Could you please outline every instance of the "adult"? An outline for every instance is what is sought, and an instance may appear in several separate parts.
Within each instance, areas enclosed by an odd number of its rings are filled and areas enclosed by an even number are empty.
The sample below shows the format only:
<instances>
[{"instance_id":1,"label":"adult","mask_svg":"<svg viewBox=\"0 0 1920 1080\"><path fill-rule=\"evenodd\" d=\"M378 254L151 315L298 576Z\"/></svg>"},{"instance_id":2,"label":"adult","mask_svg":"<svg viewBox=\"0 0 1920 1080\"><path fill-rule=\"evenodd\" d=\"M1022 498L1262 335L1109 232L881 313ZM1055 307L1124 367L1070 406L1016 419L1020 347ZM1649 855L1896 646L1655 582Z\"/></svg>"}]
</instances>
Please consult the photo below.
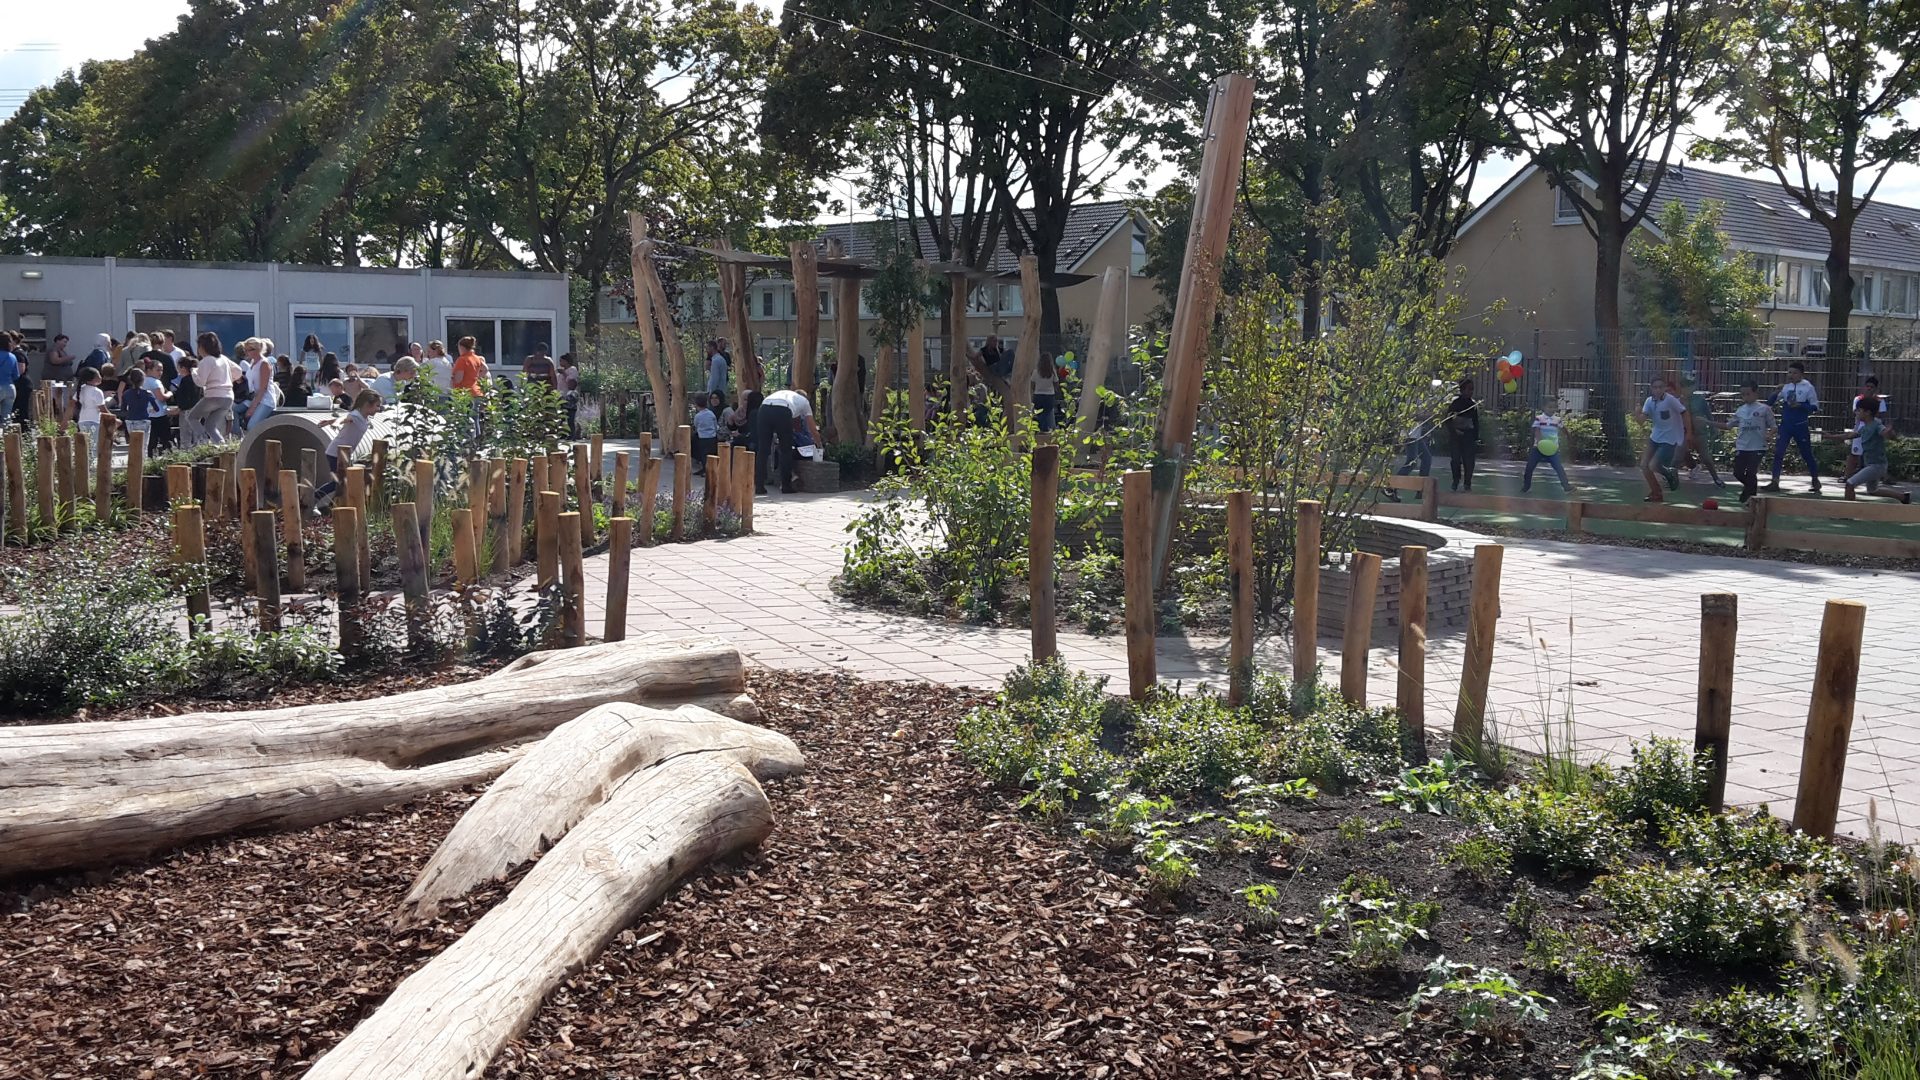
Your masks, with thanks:
<instances>
[{"instance_id":1,"label":"adult","mask_svg":"<svg viewBox=\"0 0 1920 1080\"><path fill-rule=\"evenodd\" d=\"M1481 436L1481 414L1479 404L1474 395L1474 382L1470 377L1458 380L1456 396L1449 402L1443 415L1442 425L1448 436L1452 490L1457 491L1464 489L1471 493Z\"/></svg>"},{"instance_id":2,"label":"adult","mask_svg":"<svg viewBox=\"0 0 1920 1080\"><path fill-rule=\"evenodd\" d=\"M316 374L317 381L322 384L329 384L334 381L342 379L342 371L336 354L330 352L322 353Z\"/></svg>"},{"instance_id":3,"label":"adult","mask_svg":"<svg viewBox=\"0 0 1920 1080\"><path fill-rule=\"evenodd\" d=\"M242 421L242 430L250 430L273 414L281 398L279 389L274 380L274 364L269 358L274 351L271 339L253 338L242 344L245 358L245 380L248 397Z\"/></svg>"},{"instance_id":4,"label":"adult","mask_svg":"<svg viewBox=\"0 0 1920 1080\"><path fill-rule=\"evenodd\" d=\"M444 343L436 339L429 342L426 347L425 365L430 374L430 382L442 391L452 390L453 361L448 357Z\"/></svg>"},{"instance_id":5,"label":"adult","mask_svg":"<svg viewBox=\"0 0 1920 1080\"><path fill-rule=\"evenodd\" d=\"M416 361L410 355L402 355L394 364L390 373L382 375L375 379L371 386L372 390L380 395L383 402L396 400L405 388L416 380L418 369Z\"/></svg>"},{"instance_id":6,"label":"adult","mask_svg":"<svg viewBox=\"0 0 1920 1080\"><path fill-rule=\"evenodd\" d=\"M578 438L578 411L580 378L577 360L573 353L569 352L559 356L555 377L555 388L562 397L570 436Z\"/></svg>"},{"instance_id":7,"label":"adult","mask_svg":"<svg viewBox=\"0 0 1920 1080\"><path fill-rule=\"evenodd\" d=\"M821 444L821 438L813 417L813 410L806 396L790 388L765 395L755 415L755 494L765 494L770 456L776 446L780 449L780 475L782 492L791 494L795 490L793 480L795 452L793 429L796 421L802 421L816 446Z\"/></svg>"},{"instance_id":8,"label":"adult","mask_svg":"<svg viewBox=\"0 0 1920 1080\"><path fill-rule=\"evenodd\" d=\"M200 399L185 416L186 428L193 445L227 441L231 436L235 398L234 383L242 374L241 369L223 354L222 344L216 332L204 331L196 339L199 360L193 371L193 379L200 392Z\"/></svg>"},{"instance_id":9,"label":"adult","mask_svg":"<svg viewBox=\"0 0 1920 1080\"><path fill-rule=\"evenodd\" d=\"M724 394L727 388L730 363L730 357L726 350L726 338L715 338L709 344L709 355L707 361L707 372L706 391L710 394L717 392Z\"/></svg>"},{"instance_id":10,"label":"adult","mask_svg":"<svg viewBox=\"0 0 1920 1080\"><path fill-rule=\"evenodd\" d=\"M178 346L175 333L172 329L163 329L158 332L160 339L160 350L166 353L167 358L163 363L164 374L167 381L178 379L180 362L190 358L188 353Z\"/></svg>"},{"instance_id":11,"label":"adult","mask_svg":"<svg viewBox=\"0 0 1920 1080\"><path fill-rule=\"evenodd\" d=\"M290 355L282 354L276 358L273 379L280 389L283 401L292 377L292 363Z\"/></svg>"},{"instance_id":12,"label":"adult","mask_svg":"<svg viewBox=\"0 0 1920 1080\"><path fill-rule=\"evenodd\" d=\"M755 421L764 396L760 391L748 390L742 402L729 412L727 424L728 428L727 434L732 445L740 449L752 449L755 435Z\"/></svg>"},{"instance_id":13,"label":"adult","mask_svg":"<svg viewBox=\"0 0 1920 1080\"><path fill-rule=\"evenodd\" d=\"M51 343L46 355L43 368L43 380L47 381L70 382L75 374L76 357L72 354L69 347L70 341L68 335L60 334L55 337Z\"/></svg>"},{"instance_id":14,"label":"adult","mask_svg":"<svg viewBox=\"0 0 1920 1080\"><path fill-rule=\"evenodd\" d=\"M302 364L315 369L327 354L317 334L309 333L305 338L301 350L300 359Z\"/></svg>"},{"instance_id":15,"label":"adult","mask_svg":"<svg viewBox=\"0 0 1920 1080\"><path fill-rule=\"evenodd\" d=\"M1822 489L1812 445L1810 422L1819 405L1818 396L1813 384L1806 379L1804 365L1797 361L1789 364L1787 379L1779 390L1766 400L1770 406L1779 405L1781 412L1776 439L1771 479L1765 490L1769 492L1778 492L1787 449L1790 443L1797 449L1806 465L1813 494L1820 494Z\"/></svg>"},{"instance_id":16,"label":"adult","mask_svg":"<svg viewBox=\"0 0 1920 1080\"><path fill-rule=\"evenodd\" d=\"M522 367L523 378L528 382L540 382L556 389L558 385L556 366L548 354L549 346L544 341L535 345L533 353L524 359Z\"/></svg>"},{"instance_id":17,"label":"adult","mask_svg":"<svg viewBox=\"0 0 1920 1080\"><path fill-rule=\"evenodd\" d=\"M16 402L17 394L15 387L23 365L20 355L15 352L16 341L12 332L0 330L0 418L11 416Z\"/></svg>"},{"instance_id":18,"label":"adult","mask_svg":"<svg viewBox=\"0 0 1920 1080\"><path fill-rule=\"evenodd\" d=\"M474 398L485 397L483 381L487 376L486 359L477 352L477 338L467 335L457 342L458 356L453 362L451 387L454 391L466 394Z\"/></svg>"},{"instance_id":19,"label":"adult","mask_svg":"<svg viewBox=\"0 0 1920 1080\"><path fill-rule=\"evenodd\" d=\"M291 408L306 408L312 393L309 372L305 364L295 364L285 390L284 406Z\"/></svg>"},{"instance_id":20,"label":"adult","mask_svg":"<svg viewBox=\"0 0 1920 1080\"><path fill-rule=\"evenodd\" d=\"M95 347L80 361L79 368L100 368L112 363L112 356L111 349L114 343L111 334L102 332L96 335Z\"/></svg>"},{"instance_id":21,"label":"adult","mask_svg":"<svg viewBox=\"0 0 1920 1080\"><path fill-rule=\"evenodd\" d=\"M1058 385L1054 357L1049 353L1043 352L1031 378L1031 399L1033 412L1037 415L1039 428L1043 433L1054 430Z\"/></svg>"}]
</instances>

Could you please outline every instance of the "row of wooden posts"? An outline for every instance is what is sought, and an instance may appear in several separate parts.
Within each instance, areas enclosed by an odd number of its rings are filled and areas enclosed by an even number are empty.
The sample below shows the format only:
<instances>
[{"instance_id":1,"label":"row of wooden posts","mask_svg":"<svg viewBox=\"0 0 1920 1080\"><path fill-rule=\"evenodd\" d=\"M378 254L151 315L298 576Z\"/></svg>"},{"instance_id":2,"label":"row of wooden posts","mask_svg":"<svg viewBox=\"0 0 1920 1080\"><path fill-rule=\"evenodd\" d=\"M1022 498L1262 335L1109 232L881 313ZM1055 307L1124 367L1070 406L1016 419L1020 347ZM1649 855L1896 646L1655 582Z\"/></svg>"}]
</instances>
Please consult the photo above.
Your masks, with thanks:
<instances>
[{"instance_id":1,"label":"row of wooden posts","mask_svg":"<svg viewBox=\"0 0 1920 1080\"><path fill-rule=\"evenodd\" d=\"M1836 823L1852 723L1865 615L1863 603L1830 599L1824 609L1793 824L1812 835L1830 836ZM1710 764L1708 803L1716 811L1724 807L1737 631L1737 595L1718 593L1702 595L1695 748ZM1152 557L1152 473L1137 469L1122 476L1123 554L1129 693L1137 701L1149 696L1156 683L1154 575ZM1496 543L1475 547L1469 617L1450 743L1463 760L1481 760L1485 734L1485 704L1491 677L1504 548ZM1401 603L1395 704L1405 744L1424 754L1428 596L1427 547L1407 544L1400 552ZM1059 476L1059 446L1044 443L1034 448L1029 560L1033 655L1036 661L1058 657L1055 623L1054 556ZM1226 496L1226 539L1231 615L1228 661L1228 703L1243 704L1252 688L1255 602L1252 493L1240 490ZM1376 553L1354 552L1340 660L1342 698L1364 708L1368 703L1367 667L1382 560ZM1297 558L1292 582L1293 680L1302 685L1318 677L1319 559ZM1318 554L1321 541L1321 503L1301 500L1295 507L1295 551Z\"/></svg>"},{"instance_id":2,"label":"row of wooden posts","mask_svg":"<svg viewBox=\"0 0 1920 1080\"><path fill-rule=\"evenodd\" d=\"M598 541L593 511L603 481L600 437L561 452L511 459L475 457L468 462L468 506L450 508L453 578L463 588L475 586L485 574L504 572L532 557L539 591L558 586L563 603L559 642L567 647L585 643L584 550ZM194 502L192 467L178 464L167 469L168 498L174 506L175 560L184 565L204 564L206 516L236 516L243 524L243 566L262 630L280 628L284 593L306 590L301 472L280 467L281 444L268 442L263 475L244 467L230 486L234 462L227 454L205 473L203 501ZM369 465L348 467L332 515L340 643L343 655L356 658L365 648L358 607L371 592L370 510L385 504L386 443L376 439ZM624 639L634 518L628 516L628 490L636 480L642 543L651 545L662 458L653 456L649 437L643 435L639 455L618 451L604 492L609 511L607 600L603 640ZM431 616L429 550L434 521L436 464L423 458L411 463L413 498L388 505L410 635L422 635ZM712 532L724 507L738 515L742 533L752 532L755 457L749 450L722 447L707 459L707 478L700 510L706 532ZM684 540L691 498L691 455L678 452L675 471L670 537ZM206 627L211 605L204 588L188 596L188 612L194 633ZM524 551L525 524L530 502L535 524L534 551ZM572 485L579 509L562 512L563 493ZM311 449L303 451L302 469L314 468ZM493 548L486 566L480 564L489 539Z\"/></svg>"},{"instance_id":3,"label":"row of wooden posts","mask_svg":"<svg viewBox=\"0 0 1920 1080\"><path fill-rule=\"evenodd\" d=\"M77 527L75 511L79 505L91 499L96 519L106 522L113 513L111 418L103 418L102 429L91 450L93 458L89 469L90 446L86 435L77 430L57 435L43 435L36 437L36 501L41 527ZM4 500L3 520L7 538L22 545L30 540L23 435L17 428L7 430L0 452L4 459L5 480L0 495ZM127 484L126 503L135 513L141 509L142 493L137 479L145 461L145 432L128 432L128 476L136 479Z\"/></svg>"}]
</instances>

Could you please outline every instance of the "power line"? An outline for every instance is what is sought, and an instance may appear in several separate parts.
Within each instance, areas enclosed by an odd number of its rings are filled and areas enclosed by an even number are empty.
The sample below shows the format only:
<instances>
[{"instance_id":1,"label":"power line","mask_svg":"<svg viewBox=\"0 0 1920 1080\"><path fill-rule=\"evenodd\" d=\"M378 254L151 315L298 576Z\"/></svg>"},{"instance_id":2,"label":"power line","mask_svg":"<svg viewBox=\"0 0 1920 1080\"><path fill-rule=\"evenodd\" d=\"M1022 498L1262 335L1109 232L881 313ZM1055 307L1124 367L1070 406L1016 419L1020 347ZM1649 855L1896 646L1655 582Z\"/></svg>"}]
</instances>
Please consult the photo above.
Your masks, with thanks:
<instances>
[{"instance_id":1,"label":"power line","mask_svg":"<svg viewBox=\"0 0 1920 1080\"><path fill-rule=\"evenodd\" d=\"M821 24L844 30L848 29L897 44L954 60L1047 85L1085 96L1104 97L1107 91L1095 91L1077 87L1013 69L894 37L850 23L812 14L789 2L785 9Z\"/></svg>"},{"instance_id":2,"label":"power line","mask_svg":"<svg viewBox=\"0 0 1920 1080\"><path fill-rule=\"evenodd\" d=\"M1045 53L1069 64L1076 65L1096 78L1113 83L1117 88L1123 81L1116 75L1099 72L1085 62L1063 54L1015 34L1011 31L948 5L938 0L927 0L927 2L968 20L1030 49ZM1173 108L1175 104L1138 86L1131 86L1134 90Z\"/></svg>"}]
</instances>

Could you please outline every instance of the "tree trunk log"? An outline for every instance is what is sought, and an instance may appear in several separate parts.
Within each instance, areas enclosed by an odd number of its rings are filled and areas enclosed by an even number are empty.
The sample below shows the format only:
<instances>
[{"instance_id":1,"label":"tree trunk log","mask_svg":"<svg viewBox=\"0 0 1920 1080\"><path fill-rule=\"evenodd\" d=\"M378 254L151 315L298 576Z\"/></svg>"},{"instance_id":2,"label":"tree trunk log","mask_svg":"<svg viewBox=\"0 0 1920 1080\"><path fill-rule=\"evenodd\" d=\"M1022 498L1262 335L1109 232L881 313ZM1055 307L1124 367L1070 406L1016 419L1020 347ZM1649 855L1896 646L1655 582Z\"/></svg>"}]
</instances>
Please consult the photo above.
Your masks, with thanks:
<instances>
[{"instance_id":1,"label":"tree trunk log","mask_svg":"<svg viewBox=\"0 0 1920 1080\"><path fill-rule=\"evenodd\" d=\"M762 841L772 829L771 808L748 768L720 753L695 753L669 758L655 767L630 775L526 875L512 893L443 953L403 981L381 1007L306 1073L307 1080L379 1077L385 1080L468 1080L483 1073L503 1045L523 1030L552 988L599 953L618 932L659 899L684 875L718 856Z\"/></svg>"},{"instance_id":2,"label":"tree trunk log","mask_svg":"<svg viewBox=\"0 0 1920 1080\"><path fill-rule=\"evenodd\" d=\"M626 775L653 767L668 758L693 753L719 753L743 764L759 779L779 778L799 771L805 764L799 750L786 736L690 705L667 711L622 702L597 707L552 731L502 776L459 820L419 876L394 919L397 929L432 922L444 905L482 882L501 879L557 842L586 815L603 803Z\"/></svg>"},{"instance_id":3,"label":"tree trunk log","mask_svg":"<svg viewBox=\"0 0 1920 1080\"><path fill-rule=\"evenodd\" d=\"M512 756L484 753L538 738L595 706L618 700L659 704L699 703L745 719L756 714L744 697L744 663L735 649L717 641L673 642L650 636L596 648L530 654L482 680L377 699L277 709L0 729L0 875L104 865L196 840L242 831L304 827L494 776L511 764Z\"/></svg>"}]
</instances>

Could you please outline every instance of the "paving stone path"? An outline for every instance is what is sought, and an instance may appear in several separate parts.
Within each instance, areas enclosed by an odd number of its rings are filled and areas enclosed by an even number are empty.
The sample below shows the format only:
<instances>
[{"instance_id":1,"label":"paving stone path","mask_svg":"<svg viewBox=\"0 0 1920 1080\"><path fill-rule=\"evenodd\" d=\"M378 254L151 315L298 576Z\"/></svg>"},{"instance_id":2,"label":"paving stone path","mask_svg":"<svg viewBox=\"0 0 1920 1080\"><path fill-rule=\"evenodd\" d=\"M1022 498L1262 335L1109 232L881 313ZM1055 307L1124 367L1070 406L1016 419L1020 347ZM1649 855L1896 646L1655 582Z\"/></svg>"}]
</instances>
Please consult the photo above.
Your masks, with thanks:
<instances>
[{"instance_id":1,"label":"paving stone path","mask_svg":"<svg viewBox=\"0 0 1920 1080\"><path fill-rule=\"evenodd\" d=\"M1736 592L1741 606L1728 800L1791 813L1823 603L1833 597L1867 602L1867 635L1840 828L1864 835L1870 798L1888 836L1920 836L1920 575L1549 541L1507 539L1490 709L1504 739L1524 748L1538 748L1543 730L1570 722L1581 752L1624 756L1630 739L1662 734L1692 739L1700 593ZM839 570L847 528L866 498L851 494L770 496L757 501L754 536L633 552L628 633L715 634L735 642L754 661L772 668L839 669L864 677L991 687L1028 655L1025 629L966 626L864 610L835 598L829 583ZM1162 636L1156 651L1162 681L1223 681L1224 639ZM1430 727L1450 725L1463 643L1457 630L1432 641L1428 666ZM1124 640L1062 630L1058 640L1063 657L1078 667L1126 681ZM1395 675L1390 640L1370 658L1370 692L1376 701L1392 701ZM602 626L606 559L589 559L590 633ZM1288 670L1289 644L1278 638L1261 642L1257 663L1265 669ZM1337 673L1336 641L1321 640L1322 663Z\"/></svg>"}]
</instances>

